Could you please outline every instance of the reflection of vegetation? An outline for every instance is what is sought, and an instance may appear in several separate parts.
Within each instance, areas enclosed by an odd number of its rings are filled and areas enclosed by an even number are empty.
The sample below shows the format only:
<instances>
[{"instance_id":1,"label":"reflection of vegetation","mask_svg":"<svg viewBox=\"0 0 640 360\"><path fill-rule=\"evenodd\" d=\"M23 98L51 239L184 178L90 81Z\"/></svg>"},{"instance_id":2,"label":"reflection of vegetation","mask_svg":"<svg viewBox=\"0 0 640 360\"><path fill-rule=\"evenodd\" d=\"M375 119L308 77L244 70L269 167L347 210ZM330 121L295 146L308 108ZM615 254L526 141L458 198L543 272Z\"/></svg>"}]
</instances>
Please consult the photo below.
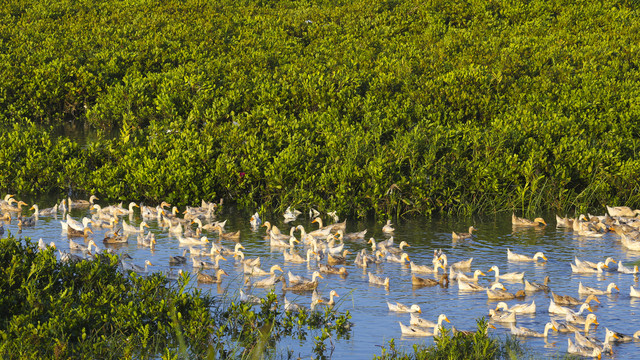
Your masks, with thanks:
<instances>
[{"instance_id":1,"label":"reflection of vegetation","mask_svg":"<svg viewBox=\"0 0 640 360\"><path fill-rule=\"evenodd\" d=\"M401 359L406 360L431 359L435 360L440 359L471 359L478 360L501 359L518 359L527 358L525 349L523 349L521 343L515 339L509 337L503 342L499 341L488 336L486 332L488 324L484 318L477 320L477 331L471 335L459 332L452 336L449 330L444 329L440 336L434 338L435 344L431 346L419 345L413 345L413 354L396 349L394 340L390 341L389 348L383 348L381 356L373 358L379 360Z\"/></svg>"},{"instance_id":2,"label":"reflection of vegetation","mask_svg":"<svg viewBox=\"0 0 640 360\"><path fill-rule=\"evenodd\" d=\"M638 9L632 2L607 1L588 3L533 1L527 3L466 0L440 1L374 1L322 2L167 1L153 4L138 0L40 3L32 0L12 0L0 9L1 48L0 79L1 166L13 170L0 172L0 190L22 193L77 190L112 199L127 198L185 204L204 198L226 197L252 207L260 203L283 208L291 204L356 214L467 213L508 208L537 209L551 207L559 211L610 204L640 205L636 179L640 176L640 161L637 157L640 110L638 98ZM31 130L29 123L56 125L66 121L86 122L96 129L117 129L117 139L102 138L83 150L68 140L51 140L44 130ZM7 130L6 125L16 122L22 126Z\"/></svg>"},{"instance_id":3,"label":"reflection of vegetation","mask_svg":"<svg viewBox=\"0 0 640 360\"><path fill-rule=\"evenodd\" d=\"M174 284L158 273L144 278L133 273L129 276L118 271L118 257L104 254L95 260L72 263L60 263L52 250L37 252L35 244L28 239L20 241L10 236L0 241L0 292L0 358L119 358L177 358L248 356L260 344L259 355L284 336L294 336L302 339L309 333L321 332L316 338L314 351L318 357L324 356L324 335L349 336L349 314L338 314L332 311L291 313L282 311L273 293L263 300L258 312L246 304L223 304L220 299L187 287L189 280L186 274Z\"/></svg>"}]
</instances>

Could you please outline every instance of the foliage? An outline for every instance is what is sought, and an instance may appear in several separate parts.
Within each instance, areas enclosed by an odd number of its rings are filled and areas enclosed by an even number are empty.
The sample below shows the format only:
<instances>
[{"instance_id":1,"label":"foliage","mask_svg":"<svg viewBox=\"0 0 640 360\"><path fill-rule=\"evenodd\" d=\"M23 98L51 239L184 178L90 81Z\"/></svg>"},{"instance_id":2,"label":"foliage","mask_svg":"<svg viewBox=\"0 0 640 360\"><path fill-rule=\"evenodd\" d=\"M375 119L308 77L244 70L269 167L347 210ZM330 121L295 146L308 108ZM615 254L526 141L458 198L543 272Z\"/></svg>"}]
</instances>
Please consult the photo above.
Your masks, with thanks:
<instances>
[{"instance_id":1,"label":"foliage","mask_svg":"<svg viewBox=\"0 0 640 360\"><path fill-rule=\"evenodd\" d=\"M397 349L393 340L389 341L389 349L383 347L381 356L375 356L374 359L382 360L395 359L402 359L406 360L417 359L474 359L478 360L522 358L524 352L518 341L513 339L507 338L503 343L488 336L486 332L488 324L484 318L477 319L477 331L470 336L460 331L451 337L449 330L443 329L440 336L434 338L435 344L428 347L425 345L413 345L413 354L404 352Z\"/></svg>"},{"instance_id":2,"label":"foliage","mask_svg":"<svg viewBox=\"0 0 640 360\"><path fill-rule=\"evenodd\" d=\"M36 245L28 238L21 241L11 236L0 240L0 292L0 355L3 359L18 358L76 358L80 359L143 358L227 358L235 355L244 357L251 353L259 337L264 343L260 351L269 348L280 338L297 334L300 339L311 330L348 337L350 316L327 310L323 313L305 312L295 316L277 306L274 293L262 300L261 312L254 312L251 306L246 304L228 304L189 286L189 277L185 274L175 284L158 273L143 277L134 273L124 274L118 270L119 258L106 254L91 261L62 263L58 261L53 250L37 251ZM319 357L323 357L323 348L315 351Z\"/></svg>"},{"instance_id":3,"label":"foliage","mask_svg":"<svg viewBox=\"0 0 640 360\"><path fill-rule=\"evenodd\" d=\"M374 0L295 2L225 0L216 2L123 0L58 1L10 0L0 10L0 117L2 145L0 163L16 171L0 175L0 191L25 193L70 190L98 194L104 199L166 200L181 205L222 196L248 207L267 206L281 210L291 205L358 215L464 214L517 209L528 212L551 209L561 212L613 205L640 206L638 149L640 106L638 55L640 38L639 10L636 2L609 0L598 2L545 2ZM49 137L47 128L71 121L87 123L104 135L84 149L68 139Z\"/></svg>"}]
</instances>

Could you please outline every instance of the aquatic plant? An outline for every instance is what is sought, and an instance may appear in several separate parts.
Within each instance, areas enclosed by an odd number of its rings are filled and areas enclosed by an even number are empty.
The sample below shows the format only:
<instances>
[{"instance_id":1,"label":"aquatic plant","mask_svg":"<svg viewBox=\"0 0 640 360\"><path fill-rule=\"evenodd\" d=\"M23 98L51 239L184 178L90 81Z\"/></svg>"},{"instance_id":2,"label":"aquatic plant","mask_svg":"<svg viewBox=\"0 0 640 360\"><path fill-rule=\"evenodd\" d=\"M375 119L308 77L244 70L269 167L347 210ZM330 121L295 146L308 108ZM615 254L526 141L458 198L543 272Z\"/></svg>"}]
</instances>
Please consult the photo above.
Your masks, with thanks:
<instances>
[{"instance_id":1,"label":"aquatic plant","mask_svg":"<svg viewBox=\"0 0 640 360\"><path fill-rule=\"evenodd\" d=\"M189 276L185 274L173 283L158 273L145 276L118 271L119 261L117 256L106 254L97 256L95 260L63 263L58 261L53 250L38 251L36 245L28 238L19 240L10 235L0 241L0 293L0 358L158 358L245 357L255 351L259 354L266 349L273 349L273 345L284 336L296 336L303 338L309 332L320 331L325 339L331 336L348 336L350 315L332 311L320 312L304 312L294 315L276 306L276 297L272 292L263 300L258 313L248 304L228 304L220 297L215 297L189 286ZM322 357L325 348L321 346L314 349L317 355Z\"/></svg>"}]
</instances>

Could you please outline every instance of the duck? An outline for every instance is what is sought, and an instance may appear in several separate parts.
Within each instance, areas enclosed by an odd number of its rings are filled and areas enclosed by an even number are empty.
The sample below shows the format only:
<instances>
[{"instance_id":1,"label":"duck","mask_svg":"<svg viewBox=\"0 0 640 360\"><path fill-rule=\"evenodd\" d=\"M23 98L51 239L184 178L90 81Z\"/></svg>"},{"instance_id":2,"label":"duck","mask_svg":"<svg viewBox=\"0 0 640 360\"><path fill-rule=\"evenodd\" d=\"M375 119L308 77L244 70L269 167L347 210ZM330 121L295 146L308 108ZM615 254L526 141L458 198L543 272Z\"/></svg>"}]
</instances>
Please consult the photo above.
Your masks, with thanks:
<instances>
[{"instance_id":1,"label":"duck","mask_svg":"<svg viewBox=\"0 0 640 360\"><path fill-rule=\"evenodd\" d=\"M493 285L495 285L499 284L500 286L489 288L491 289L486 289L487 296L489 300L508 300L515 299L516 295L509 292L506 289L502 284L498 283L497 283Z\"/></svg>"},{"instance_id":2,"label":"duck","mask_svg":"<svg viewBox=\"0 0 640 360\"><path fill-rule=\"evenodd\" d=\"M389 234L394 232L395 230L391 221L392 220L387 220L385 225L382 228L382 232L386 234Z\"/></svg>"},{"instance_id":3,"label":"duck","mask_svg":"<svg viewBox=\"0 0 640 360\"><path fill-rule=\"evenodd\" d=\"M448 287L449 280L448 275L446 273L441 276L439 280L424 278L418 277L412 274L412 283L413 287L430 287L434 286L439 285L444 288L444 287Z\"/></svg>"},{"instance_id":4,"label":"duck","mask_svg":"<svg viewBox=\"0 0 640 360\"><path fill-rule=\"evenodd\" d=\"M416 312L412 312L411 315L410 325L411 326L407 327L401 323L401 330L404 326L403 335L421 336L437 336L439 332L439 329L442 329L442 325L444 321L451 323L445 314L441 314L439 315L436 323L430 321L419 317ZM429 335L427 329L432 328L435 330Z\"/></svg>"},{"instance_id":5,"label":"duck","mask_svg":"<svg viewBox=\"0 0 640 360\"><path fill-rule=\"evenodd\" d=\"M89 227L85 227L82 231L79 231L75 229L70 226L68 226L67 231L67 236L70 237L82 237L87 238L90 233L93 234L93 232Z\"/></svg>"},{"instance_id":6,"label":"duck","mask_svg":"<svg viewBox=\"0 0 640 360\"><path fill-rule=\"evenodd\" d=\"M197 272L197 280L198 282L207 283L218 283L218 284L222 282L222 276L224 275L228 275L225 271L224 269L217 269L215 275L215 276L210 275L205 273L202 271Z\"/></svg>"},{"instance_id":7,"label":"duck","mask_svg":"<svg viewBox=\"0 0 640 360\"><path fill-rule=\"evenodd\" d=\"M346 256L351 253L349 250L344 250L342 255L332 254L328 254L327 259L328 264L332 265L336 265L345 264L346 262Z\"/></svg>"},{"instance_id":8,"label":"duck","mask_svg":"<svg viewBox=\"0 0 640 360\"><path fill-rule=\"evenodd\" d=\"M282 280L283 279L282 275L271 274L271 275L265 278L259 279L250 284L252 285L250 286L257 287L269 287L274 286L277 282ZM247 281L249 280L248 278Z\"/></svg>"},{"instance_id":9,"label":"duck","mask_svg":"<svg viewBox=\"0 0 640 360\"><path fill-rule=\"evenodd\" d=\"M405 261L410 261L409 255L406 253L402 253L401 256L396 256L392 254L387 254L386 260L388 261L386 262L392 262L396 263L405 264Z\"/></svg>"},{"instance_id":10,"label":"duck","mask_svg":"<svg viewBox=\"0 0 640 360\"><path fill-rule=\"evenodd\" d=\"M628 335L611 330L605 327L606 332L611 333L611 334L613 338L612 342L620 343L629 342L634 340L635 334L632 336L633 335Z\"/></svg>"},{"instance_id":11,"label":"duck","mask_svg":"<svg viewBox=\"0 0 640 360\"><path fill-rule=\"evenodd\" d=\"M420 336L425 337L438 336L440 331L440 326L435 326L432 332L424 328L412 326L412 325L407 326L403 324L400 320L399 323L401 330L401 334L405 336Z\"/></svg>"},{"instance_id":12,"label":"duck","mask_svg":"<svg viewBox=\"0 0 640 360\"><path fill-rule=\"evenodd\" d=\"M404 252L404 247L412 247L404 240L399 243L397 248L392 246L387 247L386 245L383 250L394 255L400 255Z\"/></svg>"},{"instance_id":13,"label":"duck","mask_svg":"<svg viewBox=\"0 0 640 360\"><path fill-rule=\"evenodd\" d=\"M239 302L243 302L251 304L260 304L262 300L258 297L254 295L250 294L246 294L242 289L239 290L238 300Z\"/></svg>"},{"instance_id":14,"label":"duck","mask_svg":"<svg viewBox=\"0 0 640 360\"><path fill-rule=\"evenodd\" d=\"M511 280L518 281L522 281L524 277L524 272L514 272L503 274L501 276L498 266L494 265L489 270L489 272L494 271L495 273L495 277L496 281L499 279Z\"/></svg>"},{"instance_id":15,"label":"duck","mask_svg":"<svg viewBox=\"0 0 640 360\"><path fill-rule=\"evenodd\" d=\"M316 289L318 285L318 278L323 278L319 272L315 271L312 276L312 281L306 281L298 282L290 284L287 284L286 280L283 280L283 288L282 286L283 291L311 291Z\"/></svg>"},{"instance_id":16,"label":"duck","mask_svg":"<svg viewBox=\"0 0 640 360\"><path fill-rule=\"evenodd\" d=\"M318 267L318 268L321 273L333 274L342 275L348 275L348 272L347 272L345 267L343 267L337 268L333 266L320 263L319 262Z\"/></svg>"},{"instance_id":17,"label":"duck","mask_svg":"<svg viewBox=\"0 0 640 360\"><path fill-rule=\"evenodd\" d=\"M46 250L49 248L55 249L56 247L55 243L53 241L51 242L47 245L42 238L39 238L38 243L38 249L42 251Z\"/></svg>"},{"instance_id":18,"label":"duck","mask_svg":"<svg viewBox=\"0 0 640 360\"><path fill-rule=\"evenodd\" d=\"M568 323L581 324L585 324L587 320L588 317L592 317L596 319L595 324L597 322L597 318L595 314L588 314L587 316L583 316L575 312L570 312L565 315L565 321Z\"/></svg>"},{"instance_id":19,"label":"duck","mask_svg":"<svg viewBox=\"0 0 640 360\"><path fill-rule=\"evenodd\" d=\"M412 273L433 273L437 274L438 273L438 269L441 268L446 271L446 269L442 263L438 262L432 267L425 265L417 265L412 261L408 264L410 264L410 268Z\"/></svg>"},{"instance_id":20,"label":"duck","mask_svg":"<svg viewBox=\"0 0 640 360\"><path fill-rule=\"evenodd\" d=\"M636 289L632 286L630 286L630 297L633 297L640 298L640 291Z\"/></svg>"},{"instance_id":21,"label":"duck","mask_svg":"<svg viewBox=\"0 0 640 360\"><path fill-rule=\"evenodd\" d=\"M555 216L556 218L556 227L573 228L573 225L574 219L567 217L561 217L556 214Z\"/></svg>"},{"instance_id":22,"label":"duck","mask_svg":"<svg viewBox=\"0 0 640 360\"><path fill-rule=\"evenodd\" d=\"M70 227L78 231L82 231L87 227L89 223L92 223L92 220L86 217L81 222L74 219L68 214L67 214L66 218L66 222L61 222L61 224L64 224L62 229L67 229L67 227Z\"/></svg>"},{"instance_id":23,"label":"duck","mask_svg":"<svg viewBox=\"0 0 640 360\"><path fill-rule=\"evenodd\" d=\"M312 294L312 302L318 300L323 304L327 305L327 306L331 307L335 305L335 302L334 297L339 297L338 293L334 290L331 290L329 295L329 299L321 297L315 289Z\"/></svg>"},{"instance_id":24,"label":"duck","mask_svg":"<svg viewBox=\"0 0 640 360\"><path fill-rule=\"evenodd\" d=\"M515 312L497 312L493 309L489 309L490 320L495 322L506 323L515 323L516 321L516 316Z\"/></svg>"},{"instance_id":25,"label":"duck","mask_svg":"<svg viewBox=\"0 0 640 360\"><path fill-rule=\"evenodd\" d=\"M342 230L344 232L346 229L346 220L342 222L337 222L337 221L334 217L334 223L323 227L323 223L321 218L320 217L316 217L312 222L313 223L315 222L319 224L319 229L330 229L331 232L336 233L337 233L338 230Z\"/></svg>"},{"instance_id":26,"label":"duck","mask_svg":"<svg viewBox=\"0 0 640 360\"><path fill-rule=\"evenodd\" d=\"M222 255L218 254L214 257L214 262L206 261L197 259L192 256L193 267L195 268L204 269L219 269L220 267L219 261L222 260L227 260Z\"/></svg>"},{"instance_id":27,"label":"duck","mask_svg":"<svg viewBox=\"0 0 640 360\"><path fill-rule=\"evenodd\" d=\"M77 199L79 200L71 200L71 198L68 198L68 206L69 210L76 208L76 209L81 208L86 208L92 206L96 200L100 200L97 196L93 195L91 195L89 199L90 200Z\"/></svg>"},{"instance_id":28,"label":"duck","mask_svg":"<svg viewBox=\"0 0 640 360\"><path fill-rule=\"evenodd\" d=\"M502 284L497 282L492 284L490 288L487 288L480 285L472 282L468 282L458 279L458 289L461 291L479 291L494 290L499 289L504 287Z\"/></svg>"},{"instance_id":29,"label":"duck","mask_svg":"<svg viewBox=\"0 0 640 360\"><path fill-rule=\"evenodd\" d=\"M376 276L370 272L367 272L369 281L370 284L384 286L388 288L389 286L389 277L384 278Z\"/></svg>"},{"instance_id":30,"label":"duck","mask_svg":"<svg viewBox=\"0 0 640 360\"><path fill-rule=\"evenodd\" d=\"M119 234L119 230L114 231L116 232L110 232L106 233L104 239L103 238L103 243L108 244L119 244L128 243L128 238Z\"/></svg>"},{"instance_id":31,"label":"duck","mask_svg":"<svg viewBox=\"0 0 640 360\"><path fill-rule=\"evenodd\" d=\"M129 225L123 218L122 223L122 227L124 232L131 233L143 233L145 227L149 228L148 224L144 221L140 222L139 228L134 227L136 226Z\"/></svg>"},{"instance_id":32,"label":"duck","mask_svg":"<svg viewBox=\"0 0 640 360\"><path fill-rule=\"evenodd\" d=\"M452 264L451 265L452 268L458 270L469 270L471 266L472 260L473 262L473 257L468 259L456 262ZM445 269L448 265L448 262L447 255L443 253L441 253L436 258L435 256L433 261L437 261L436 259L440 260L442 262Z\"/></svg>"},{"instance_id":33,"label":"duck","mask_svg":"<svg viewBox=\"0 0 640 360\"><path fill-rule=\"evenodd\" d=\"M512 335L523 337L544 337L544 338L548 337L548 332L551 330L558 331L552 323L546 323L543 333L540 333L525 327L516 327L515 323L511 323L510 330Z\"/></svg>"},{"instance_id":34,"label":"duck","mask_svg":"<svg viewBox=\"0 0 640 360\"><path fill-rule=\"evenodd\" d=\"M182 255L170 256L169 260L169 264L172 265L180 265L186 263L187 259L186 255L187 251L187 249L184 249Z\"/></svg>"},{"instance_id":35,"label":"duck","mask_svg":"<svg viewBox=\"0 0 640 360\"><path fill-rule=\"evenodd\" d=\"M18 224L19 229L22 229L24 227L34 227L36 223L35 215L27 218L18 217Z\"/></svg>"},{"instance_id":36,"label":"duck","mask_svg":"<svg viewBox=\"0 0 640 360\"><path fill-rule=\"evenodd\" d=\"M416 304L411 305L410 307L405 305L398 302L397 301L394 305L388 301L387 300L387 304L389 311L407 313L420 313L422 312L420 306Z\"/></svg>"},{"instance_id":37,"label":"duck","mask_svg":"<svg viewBox=\"0 0 640 360\"><path fill-rule=\"evenodd\" d=\"M516 313L519 314L531 314L535 313L536 309L536 305L534 300L531 304L517 304L513 305L510 309L509 306L504 302L499 302L496 307L495 310L511 311Z\"/></svg>"},{"instance_id":38,"label":"duck","mask_svg":"<svg viewBox=\"0 0 640 360\"><path fill-rule=\"evenodd\" d=\"M634 265L633 269L625 266L622 263L622 261L618 261L618 271L619 273L628 274L633 274L635 275L639 273L638 265Z\"/></svg>"},{"instance_id":39,"label":"duck","mask_svg":"<svg viewBox=\"0 0 640 360\"><path fill-rule=\"evenodd\" d=\"M34 216L48 216L57 215L58 210L58 206L57 204L53 207L49 208L41 209L40 210L37 204L33 204L31 208L28 210L34 210Z\"/></svg>"},{"instance_id":40,"label":"duck","mask_svg":"<svg viewBox=\"0 0 640 360\"><path fill-rule=\"evenodd\" d=\"M600 359L602 351L598 348L593 348L593 349L580 346L576 344L572 343L571 339L567 339L568 343L568 345L567 352L571 354L575 354L587 357L596 357Z\"/></svg>"},{"instance_id":41,"label":"duck","mask_svg":"<svg viewBox=\"0 0 640 360\"><path fill-rule=\"evenodd\" d=\"M422 328L432 328L436 326L441 326L444 321L450 322L445 314L440 314L438 317L437 322L433 322L429 320L420 317L417 312L410 312L411 319L410 320L410 325Z\"/></svg>"},{"instance_id":42,"label":"duck","mask_svg":"<svg viewBox=\"0 0 640 360\"><path fill-rule=\"evenodd\" d=\"M149 260L145 260L145 266L143 267L132 263L121 261L122 269L125 271L132 271L138 273L147 273L148 271L148 266L155 266Z\"/></svg>"},{"instance_id":43,"label":"duck","mask_svg":"<svg viewBox=\"0 0 640 360\"><path fill-rule=\"evenodd\" d=\"M292 236L293 237L289 237L287 241L284 241L280 239L276 238L271 238L270 241L270 247L273 248L287 248L292 249L295 247L295 243L299 243L300 241L296 239L296 238Z\"/></svg>"},{"instance_id":44,"label":"duck","mask_svg":"<svg viewBox=\"0 0 640 360\"><path fill-rule=\"evenodd\" d=\"M604 268L609 268L606 264L602 262L598 262L595 269L589 266L579 266L572 263L570 263L572 270L573 273L603 273Z\"/></svg>"},{"instance_id":45,"label":"duck","mask_svg":"<svg viewBox=\"0 0 640 360\"><path fill-rule=\"evenodd\" d=\"M548 312L552 314L566 315L572 313L577 315L581 315L585 310L592 311L588 303L586 302L582 304L578 312L576 312L571 309L570 308L558 305L552 300L551 300L549 305Z\"/></svg>"},{"instance_id":46,"label":"duck","mask_svg":"<svg viewBox=\"0 0 640 360\"><path fill-rule=\"evenodd\" d=\"M640 210L637 209L635 210L627 206L617 206L611 207L607 205L606 207L608 212L611 217L636 217L639 213L640 215Z\"/></svg>"},{"instance_id":47,"label":"duck","mask_svg":"<svg viewBox=\"0 0 640 360\"><path fill-rule=\"evenodd\" d=\"M319 271L314 271L312 274L312 279L309 279L305 277L300 275L296 275L289 271L288 274L289 283L291 284L308 283L316 282L318 277L319 278L323 278Z\"/></svg>"},{"instance_id":48,"label":"duck","mask_svg":"<svg viewBox=\"0 0 640 360\"><path fill-rule=\"evenodd\" d=\"M590 267L594 269L596 269L599 263L595 263L590 261L581 260L575 256L574 257L574 261L576 266L581 267ZM604 262L606 266L603 268L609 268L609 264L612 263L617 263L617 261L611 257L607 257Z\"/></svg>"},{"instance_id":49,"label":"duck","mask_svg":"<svg viewBox=\"0 0 640 360\"><path fill-rule=\"evenodd\" d=\"M337 236L340 241L348 240L351 241L360 240L364 240L365 237L367 232L367 229L363 230L364 231L349 233L345 233L343 229L339 229L335 232Z\"/></svg>"},{"instance_id":50,"label":"duck","mask_svg":"<svg viewBox=\"0 0 640 360\"><path fill-rule=\"evenodd\" d=\"M260 226L262 222L262 221L258 212L257 212L253 214L250 219L250 225L253 231L257 230Z\"/></svg>"},{"instance_id":51,"label":"duck","mask_svg":"<svg viewBox=\"0 0 640 360\"><path fill-rule=\"evenodd\" d=\"M545 291L546 292L550 290L549 286L548 285L549 280L549 276L545 276L544 283L540 284L534 281L530 282L529 281L525 279L524 281L525 287L524 285L524 290L527 292Z\"/></svg>"},{"instance_id":52,"label":"duck","mask_svg":"<svg viewBox=\"0 0 640 360\"><path fill-rule=\"evenodd\" d=\"M533 221L529 219L518 217L513 213L512 214L512 225L519 226L523 226L536 227L545 226L547 225L543 218L538 217L533 220Z\"/></svg>"},{"instance_id":53,"label":"duck","mask_svg":"<svg viewBox=\"0 0 640 360\"><path fill-rule=\"evenodd\" d=\"M611 294L614 288L619 291L619 289L616 284L612 282L607 286L607 290L600 290L595 288L584 286L583 287L582 282L579 283L578 293L581 295L586 295L590 294L599 295Z\"/></svg>"},{"instance_id":54,"label":"duck","mask_svg":"<svg viewBox=\"0 0 640 360\"><path fill-rule=\"evenodd\" d=\"M514 253L509 249L507 249L507 255L508 261L515 262L534 262L538 260L536 259L542 259L546 261L547 261L547 259L543 252L538 252L532 257L527 256L525 255Z\"/></svg>"},{"instance_id":55,"label":"duck","mask_svg":"<svg viewBox=\"0 0 640 360\"><path fill-rule=\"evenodd\" d=\"M289 253L285 250L283 250L283 254L284 260L285 262L300 263L309 263L311 259L312 255L316 254L315 253L312 249L308 249L306 255L306 259L300 255L296 253L289 252Z\"/></svg>"},{"instance_id":56,"label":"duck","mask_svg":"<svg viewBox=\"0 0 640 360\"><path fill-rule=\"evenodd\" d=\"M155 247L156 243L155 234L151 232L146 233L148 234L139 233L137 238L138 244L144 247L148 247L152 249L152 251Z\"/></svg>"},{"instance_id":57,"label":"duck","mask_svg":"<svg viewBox=\"0 0 640 360\"><path fill-rule=\"evenodd\" d=\"M69 242L69 248L73 250L77 250L85 252L90 252L91 250L91 246L93 246L96 248L98 247L92 239L89 240L87 245L80 244L70 239Z\"/></svg>"},{"instance_id":58,"label":"duck","mask_svg":"<svg viewBox=\"0 0 640 360\"><path fill-rule=\"evenodd\" d=\"M238 250L233 256L235 258L239 258L241 263L245 264L252 267L254 266L258 266L258 268L261 264L261 262L260 257L255 258L251 259L245 259L245 255L242 251Z\"/></svg>"},{"instance_id":59,"label":"duck","mask_svg":"<svg viewBox=\"0 0 640 360\"><path fill-rule=\"evenodd\" d=\"M554 302L558 305L566 305L575 306L580 305L584 303L589 303L592 301L600 302L595 294L590 295L583 301L577 299L568 295L558 295L552 292L552 297Z\"/></svg>"},{"instance_id":60,"label":"duck","mask_svg":"<svg viewBox=\"0 0 640 360\"><path fill-rule=\"evenodd\" d=\"M567 322L558 322L552 318L551 320L557 332L566 333L573 333L577 331L583 331L586 333L588 333L592 324L599 325L597 318L594 314L590 314L586 317L584 329L575 326Z\"/></svg>"},{"instance_id":61,"label":"duck","mask_svg":"<svg viewBox=\"0 0 640 360\"><path fill-rule=\"evenodd\" d=\"M244 265L244 273L248 275L254 276L271 275L275 274L275 271L278 271L283 272L282 268L278 265L277 264L272 266L268 272L264 270L257 266L249 266L245 264Z\"/></svg>"},{"instance_id":62,"label":"duck","mask_svg":"<svg viewBox=\"0 0 640 360\"><path fill-rule=\"evenodd\" d=\"M304 227L305 226L299 225L294 228L298 230L299 230L301 234L301 239L306 239L309 237L320 239L325 239L331 235L331 228L322 228L320 229L307 232Z\"/></svg>"},{"instance_id":63,"label":"duck","mask_svg":"<svg viewBox=\"0 0 640 360\"><path fill-rule=\"evenodd\" d=\"M469 277L466 275L462 273L457 273L457 279L459 279L466 282L473 282L477 283L479 280L479 276L485 276L487 275L480 270L478 269L474 271L473 277ZM452 270L451 268L452 272L453 274L453 268Z\"/></svg>"},{"instance_id":64,"label":"duck","mask_svg":"<svg viewBox=\"0 0 640 360\"><path fill-rule=\"evenodd\" d=\"M285 223L295 221L299 215L303 214L302 213L301 211L294 209L293 212L289 206L285 211L283 215L284 215Z\"/></svg>"},{"instance_id":65,"label":"duck","mask_svg":"<svg viewBox=\"0 0 640 360\"><path fill-rule=\"evenodd\" d=\"M452 239L455 240L460 240L469 239L473 237L473 231L477 231L477 230L474 226L470 226L468 230L468 232L461 232L455 233L457 232L452 232Z\"/></svg>"},{"instance_id":66,"label":"duck","mask_svg":"<svg viewBox=\"0 0 640 360\"><path fill-rule=\"evenodd\" d=\"M214 226L213 230L216 231L217 229L218 233L218 234L221 239L230 240L237 242L240 240L240 235L241 231L239 230L235 232L224 232L221 226L217 225L219 226Z\"/></svg>"}]
</instances>

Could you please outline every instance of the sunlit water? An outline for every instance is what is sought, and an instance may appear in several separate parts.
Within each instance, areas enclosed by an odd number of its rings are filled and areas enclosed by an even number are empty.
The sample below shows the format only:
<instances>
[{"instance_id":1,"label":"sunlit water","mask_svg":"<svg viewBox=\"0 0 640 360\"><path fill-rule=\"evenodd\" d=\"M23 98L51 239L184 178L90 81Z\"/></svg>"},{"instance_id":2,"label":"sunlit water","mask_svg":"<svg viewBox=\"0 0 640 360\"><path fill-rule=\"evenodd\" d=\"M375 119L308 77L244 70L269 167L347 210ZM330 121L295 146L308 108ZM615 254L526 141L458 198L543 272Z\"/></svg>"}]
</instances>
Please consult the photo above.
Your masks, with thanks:
<instances>
[{"instance_id":1,"label":"sunlit water","mask_svg":"<svg viewBox=\"0 0 640 360\"><path fill-rule=\"evenodd\" d=\"M570 231L555 227L552 214L545 214L550 225L544 229L512 228L509 213L497 217L442 221L419 219L395 223L395 244L404 240L412 246L405 249L416 264L431 264L434 249L442 249L448 256L449 263L473 257L472 270L479 269L488 274L479 283L487 286L493 279L493 273L487 273L491 265L499 265L501 272L525 271L525 279L542 283L545 276L550 276L550 286L557 294L578 296L578 284L605 289L610 282L615 282L621 291L609 296L598 296L602 303L594 307L600 326L590 333L604 340L605 327L631 335L640 328L640 300L629 297L629 286L638 286L637 277L613 272L598 276L572 274L570 264L575 255L584 260L603 261L608 255L626 263L638 261L640 254L627 251L621 245L616 235L608 234L600 238L577 237ZM436 287L412 288L410 267L392 263L386 263L367 269L381 276L390 277L390 289L369 285L366 272L353 265L354 255L348 255L351 261L346 265L349 275L344 279L336 275L325 275L317 290L326 297L331 289L339 294L337 310L350 311L354 325L350 339L334 339L326 341L333 359L370 358L395 338L397 345L409 350L412 344L433 344L433 338L406 338L401 336L398 322L409 323L410 315L389 312L386 301L421 305L422 317L435 321L440 313L446 314L456 329L475 330L477 319L486 315L498 302L487 300L486 292L459 292L455 281L447 288ZM250 228L248 215L229 209L218 216L218 220L228 219L226 231L241 230L246 257L262 257L262 268L269 269L271 265L280 264L284 270L309 277L316 268L315 261L309 266L283 262L282 250L272 250L264 239L265 227L253 232ZM169 267L169 257L183 254L178 242L153 220L148 222L158 241L155 251L137 246L135 234L129 237L129 243L118 248L117 252L126 252L134 258L133 262L142 266L147 259L154 263L153 271L193 270L191 264L175 267ZM61 230L59 218L40 217L35 228L25 228L20 235L15 220L4 228L16 235L55 242L60 250L69 251L68 238ZM568 335L552 332L548 339L526 338L524 345L541 357L563 356L566 352ZM518 316L517 324L541 332L550 318L548 311L550 294L538 292L526 297L525 302L535 301L537 308L535 315ZM193 284L215 294L225 292L234 296L243 282L242 267L229 258L221 263L228 274L221 285ZM296 357L312 358L312 341L285 340L279 343L277 351L281 354L291 350ZM382 225L374 222L348 221L347 233L368 229L367 237L383 240L387 238L381 231ZM548 258L548 262L526 263L507 263L507 249L530 256L542 250ZM640 341L614 346L615 358L623 359L640 358ZM471 224L478 229L472 242L452 244L451 231L466 231ZM307 229L317 228L306 216L293 223L284 225L282 216L264 219L276 224L284 233L292 225L302 224ZM310 304L310 295L287 294L288 298L302 304ZM492 336L504 339L509 329L496 323L497 329L489 331ZM355 253L368 246L364 243L347 242L346 248ZM512 293L523 288L523 283L503 282ZM101 248L105 230L97 230L92 236ZM76 219L89 215L89 211L73 211L72 216ZM132 223L138 225L141 220L137 208ZM253 289L252 294L264 295L265 289ZM223 240L224 245L231 248L235 243ZM509 306L524 301L508 301ZM276 294L283 294L278 284Z\"/></svg>"}]
</instances>

